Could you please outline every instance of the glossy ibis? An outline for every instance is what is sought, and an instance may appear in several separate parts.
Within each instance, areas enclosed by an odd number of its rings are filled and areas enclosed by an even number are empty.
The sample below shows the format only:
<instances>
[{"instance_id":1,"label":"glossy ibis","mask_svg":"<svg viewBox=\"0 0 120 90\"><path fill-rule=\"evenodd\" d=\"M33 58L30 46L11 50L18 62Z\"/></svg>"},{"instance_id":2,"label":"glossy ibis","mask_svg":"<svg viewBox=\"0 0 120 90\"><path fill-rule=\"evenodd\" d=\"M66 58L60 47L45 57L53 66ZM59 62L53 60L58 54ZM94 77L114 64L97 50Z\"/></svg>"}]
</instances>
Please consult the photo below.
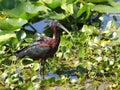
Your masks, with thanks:
<instances>
[{"instance_id":1,"label":"glossy ibis","mask_svg":"<svg viewBox=\"0 0 120 90\"><path fill-rule=\"evenodd\" d=\"M17 52L17 56L20 58L22 58L26 56L33 59L38 60L40 61L39 74L39 76L42 75L41 79L44 79L44 73L43 73L44 71L44 60L45 60L50 57L53 57L58 48L60 41L60 32L61 31L57 30L56 26L58 26L64 30L69 34L70 34L66 28L57 21L55 20L53 20L51 25L51 29L52 29L54 35L53 38L45 36L41 36L40 39L26 47L22 49ZM41 66L41 70L40 68ZM41 71L42 69L43 71Z\"/></svg>"}]
</instances>

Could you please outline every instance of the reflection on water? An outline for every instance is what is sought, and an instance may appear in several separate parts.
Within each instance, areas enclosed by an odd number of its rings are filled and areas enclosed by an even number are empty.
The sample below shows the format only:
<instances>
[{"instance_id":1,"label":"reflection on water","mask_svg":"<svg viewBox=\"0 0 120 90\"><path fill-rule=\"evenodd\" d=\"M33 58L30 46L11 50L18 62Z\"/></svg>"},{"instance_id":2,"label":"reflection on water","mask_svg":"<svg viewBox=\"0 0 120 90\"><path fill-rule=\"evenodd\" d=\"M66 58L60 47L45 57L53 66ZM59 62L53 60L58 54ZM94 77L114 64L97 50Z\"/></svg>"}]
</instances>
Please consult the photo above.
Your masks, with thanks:
<instances>
[{"instance_id":1,"label":"reflection on water","mask_svg":"<svg viewBox=\"0 0 120 90\"><path fill-rule=\"evenodd\" d=\"M45 79L48 79L54 77L57 81L59 79L59 75L56 74L51 71L45 76Z\"/></svg>"},{"instance_id":2,"label":"reflection on water","mask_svg":"<svg viewBox=\"0 0 120 90\"><path fill-rule=\"evenodd\" d=\"M118 14L108 14L110 15L105 15L104 17L104 21L102 25L102 29L105 29L106 26L109 21L113 19L113 17L114 15L116 19L115 22L120 28L120 15Z\"/></svg>"}]
</instances>

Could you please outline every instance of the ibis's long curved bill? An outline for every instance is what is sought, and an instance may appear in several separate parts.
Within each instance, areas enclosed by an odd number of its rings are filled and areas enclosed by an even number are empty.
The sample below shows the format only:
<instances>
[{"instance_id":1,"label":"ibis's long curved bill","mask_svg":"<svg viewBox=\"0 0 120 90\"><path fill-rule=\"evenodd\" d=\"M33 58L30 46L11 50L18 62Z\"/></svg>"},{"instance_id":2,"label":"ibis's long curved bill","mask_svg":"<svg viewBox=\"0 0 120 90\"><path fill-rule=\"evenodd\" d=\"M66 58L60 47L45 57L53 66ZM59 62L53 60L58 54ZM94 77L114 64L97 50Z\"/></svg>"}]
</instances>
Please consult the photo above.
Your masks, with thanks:
<instances>
[{"instance_id":1,"label":"ibis's long curved bill","mask_svg":"<svg viewBox=\"0 0 120 90\"><path fill-rule=\"evenodd\" d=\"M71 39L73 39L71 34L62 24L57 21L57 26L65 31L70 35Z\"/></svg>"}]
</instances>

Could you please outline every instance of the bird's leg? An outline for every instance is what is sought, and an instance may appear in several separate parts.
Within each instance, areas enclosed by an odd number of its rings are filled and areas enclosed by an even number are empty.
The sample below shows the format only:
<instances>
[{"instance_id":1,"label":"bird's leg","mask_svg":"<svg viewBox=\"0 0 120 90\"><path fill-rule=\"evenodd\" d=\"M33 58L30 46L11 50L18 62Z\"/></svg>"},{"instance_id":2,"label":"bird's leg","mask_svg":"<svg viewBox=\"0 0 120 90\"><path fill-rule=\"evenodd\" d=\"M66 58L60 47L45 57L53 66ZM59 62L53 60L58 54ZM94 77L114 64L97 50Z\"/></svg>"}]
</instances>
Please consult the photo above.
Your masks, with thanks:
<instances>
[{"instance_id":1,"label":"bird's leg","mask_svg":"<svg viewBox=\"0 0 120 90\"><path fill-rule=\"evenodd\" d=\"M39 67L38 74L38 78L41 79L41 62L39 62ZM40 59L39 61L41 61Z\"/></svg>"},{"instance_id":2,"label":"bird's leg","mask_svg":"<svg viewBox=\"0 0 120 90\"><path fill-rule=\"evenodd\" d=\"M40 58L39 63L39 69L38 73L39 75L38 74L39 79L44 80L44 60L41 60Z\"/></svg>"},{"instance_id":3,"label":"bird's leg","mask_svg":"<svg viewBox=\"0 0 120 90\"><path fill-rule=\"evenodd\" d=\"M43 81L44 79L44 60L42 60L41 63L41 77Z\"/></svg>"}]
</instances>

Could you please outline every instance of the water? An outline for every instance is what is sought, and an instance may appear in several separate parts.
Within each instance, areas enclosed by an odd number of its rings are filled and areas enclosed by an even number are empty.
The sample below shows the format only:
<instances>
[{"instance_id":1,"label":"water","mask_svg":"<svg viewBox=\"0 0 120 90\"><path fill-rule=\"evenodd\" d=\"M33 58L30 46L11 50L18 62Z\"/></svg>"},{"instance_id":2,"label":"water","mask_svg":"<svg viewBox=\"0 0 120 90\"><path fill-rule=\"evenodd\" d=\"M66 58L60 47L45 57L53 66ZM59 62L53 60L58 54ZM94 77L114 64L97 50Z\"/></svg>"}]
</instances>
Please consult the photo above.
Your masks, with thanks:
<instances>
[{"instance_id":1,"label":"water","mask_svg":"<svg viewBox=\"0 0 120 90\"><path fill-rule=\"evenodd\" d=\"M112 14L108 15L104 15L104 21L102 25L102 29L104 30L108 22L112 20L113 18L113 16L115 16L116 19L115 22L119 28L120 26L120 17L117 13L116 15Z\"/></svg>"},{"instance_id":2,"label":"water","mask_svg":"<svg viewBox=\"0 0 120 90\"><path fill-rule=\"evenodd\" d=\"M52 20L46 19L43 20L39 22L33 23L34 24L30 23L35 29L36 29L38 33L42 33L43 31L47 29L47 27L50 27L51 25ZM25 29L28 30L34 31L30 26L26 26Z\"/></svg>"}]
</instances>

